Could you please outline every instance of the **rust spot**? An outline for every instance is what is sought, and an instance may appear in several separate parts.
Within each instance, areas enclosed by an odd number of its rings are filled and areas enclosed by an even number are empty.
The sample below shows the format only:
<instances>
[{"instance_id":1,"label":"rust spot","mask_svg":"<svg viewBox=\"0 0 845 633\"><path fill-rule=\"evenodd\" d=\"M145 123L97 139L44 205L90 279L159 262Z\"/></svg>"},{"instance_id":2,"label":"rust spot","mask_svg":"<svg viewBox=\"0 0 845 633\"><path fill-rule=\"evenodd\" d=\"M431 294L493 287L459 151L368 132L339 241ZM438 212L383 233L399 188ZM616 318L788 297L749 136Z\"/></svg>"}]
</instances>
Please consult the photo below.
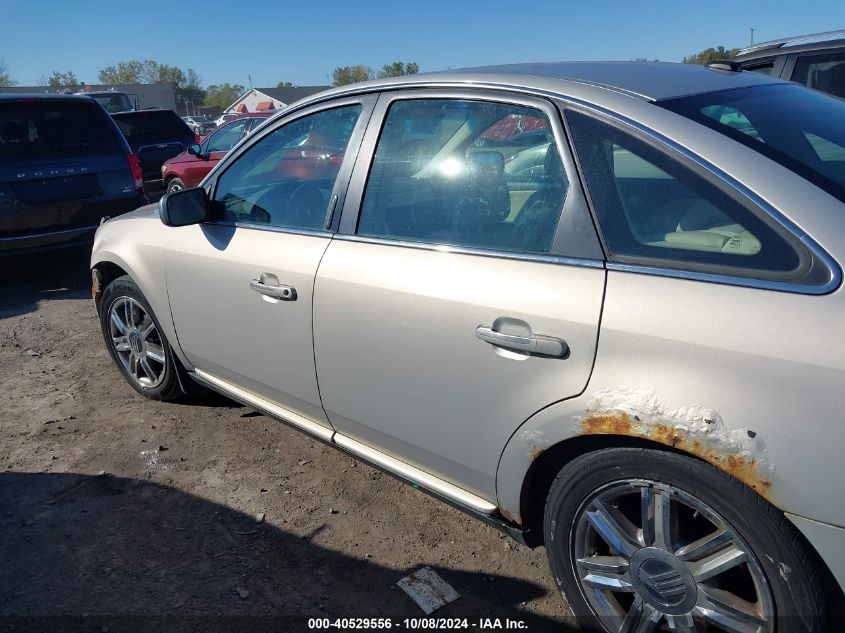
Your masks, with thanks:
<instances>
[{"instance_id":1,"label":"rust spot","mask_svg":"<svg viewBox=\"0 0 845 633\"><path fill-rule=\"evenodd\" d=\"M532 463L534 461L544 452L545 448L536 446L531 448L531 459Z\"/></svg>"},{"instance_id":2,"label":"rust spot","mask_svg":"<svg viewBox=\"0 0 845 633\"><path fill-rule=\"evenodd\" d=\"M587 418L582 423L583 429L585 434L610 434L633 435L631 419L627 414L612 414L594 415Z\"/></svg>"},{"instance_id":3,"label":"rust spot","mask_svg":"<svg viewBox=\"0 0 845 633\"><path fill-rule=\"evenodd\" d=\"M521 519L514 517L512 513L505 509L499 506L499 512L505 520L511 523L521 526L522 524Z\"/></svg>"},{"instance_id":4,"label":"rust spot","mask_svg":"<svg viewBox=\"0 0 845 633\"><path fill-rule=\"evenodd\" d=\"M587 417L581 422L582 434L603 434L624 435L652 440L696 456L724 471L766 496L772 486L771 482L761 477L755 460L732 454L720 454L706 447L700 440L687 437L670 426L659 423L645 429L642 425L634 427L629 416L623 412L616 414L595 414Z\"/></svg>"}]
</instances>

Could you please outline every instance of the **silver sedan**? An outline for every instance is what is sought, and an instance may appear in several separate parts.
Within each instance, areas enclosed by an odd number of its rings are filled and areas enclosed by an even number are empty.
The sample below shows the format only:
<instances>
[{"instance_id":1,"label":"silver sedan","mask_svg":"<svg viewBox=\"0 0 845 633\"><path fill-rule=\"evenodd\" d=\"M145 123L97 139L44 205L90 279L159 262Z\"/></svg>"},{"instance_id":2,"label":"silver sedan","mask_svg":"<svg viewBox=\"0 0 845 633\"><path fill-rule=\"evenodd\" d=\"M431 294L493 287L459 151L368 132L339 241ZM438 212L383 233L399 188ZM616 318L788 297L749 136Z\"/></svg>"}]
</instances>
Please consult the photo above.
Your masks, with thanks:
<instances>
[{"instance_id":1,"label":"silver sedan","mask_svg":"<svg viewBox=\"0 0 845 633\"><path fill-rule=\"evenodd\" d=\"M94 292L106 345L129 385L150 398L170 400L202 384L390 472L532 546L544 545L556 582L587 630L609 632L679 631L782 632L839 630L845 582L845 494L842 483L845 340L836 335L845 311L840 262L845 260L845 102L789 83L722 65L710 67L652 63L579 63L505 66L377 81L340 88L295 103L238 144L201 184L100 226L91 259Z\"/></svg>"}]
</instances>

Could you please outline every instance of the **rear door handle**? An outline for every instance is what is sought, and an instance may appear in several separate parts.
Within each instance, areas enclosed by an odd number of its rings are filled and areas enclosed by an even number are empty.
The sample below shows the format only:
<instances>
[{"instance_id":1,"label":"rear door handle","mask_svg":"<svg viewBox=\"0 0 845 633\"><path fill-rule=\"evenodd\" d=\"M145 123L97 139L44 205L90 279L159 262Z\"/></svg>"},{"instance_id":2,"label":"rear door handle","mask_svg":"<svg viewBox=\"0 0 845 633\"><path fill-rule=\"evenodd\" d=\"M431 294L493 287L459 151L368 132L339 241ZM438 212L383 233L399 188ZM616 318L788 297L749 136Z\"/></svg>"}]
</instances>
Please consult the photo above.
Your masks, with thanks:
<instances>
[{"instance_id":1,"label":"rear door handle","mask_svg":"<svg viewBox=\"0 0 845 633\"><path fill-rule=\"evenodd\" d=\"M475 331L478 338L492 345L526 353L552 357L563 357L567 355L569 350L568 345L562 339L540 335L533 335L527 336L501 333L488 326L478 326Z\"/></svg>"},{"instance_id":2,"label":"rear door handle","mask_svg":"<svg viewBox=\"0 0 845 633\"><path fill-rule=\"evenodd\" d=\"M280 284L278 279L275 275L268 273L262 273L259 279L252 279L249 284L251 289L261 294L274 299L286 301L295 301L297 297L296 289L292 286Z\"/></svg>"}]
</instances>

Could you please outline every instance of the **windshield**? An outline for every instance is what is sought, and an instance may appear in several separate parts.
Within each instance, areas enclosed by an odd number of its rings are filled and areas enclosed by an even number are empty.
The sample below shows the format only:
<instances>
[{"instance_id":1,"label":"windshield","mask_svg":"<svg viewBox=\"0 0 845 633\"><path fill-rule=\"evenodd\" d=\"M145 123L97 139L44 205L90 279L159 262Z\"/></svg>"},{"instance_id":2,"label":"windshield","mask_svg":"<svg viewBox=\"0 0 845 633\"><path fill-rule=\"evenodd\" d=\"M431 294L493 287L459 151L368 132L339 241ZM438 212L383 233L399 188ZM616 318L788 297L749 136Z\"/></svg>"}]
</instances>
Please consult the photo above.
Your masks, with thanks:
<instances>
[{"instance_id":1,"label":"windshield","mask_svg":"<svg viewBox=\"0 0 845 633\"><path fill-rule=\"evenodd\" d=\"M845 203L845 100L840 99L796 85L782 84L716 92L657 102L663 107L701 123L761 153L800 175Z\"/></svg>"}]
</instances>

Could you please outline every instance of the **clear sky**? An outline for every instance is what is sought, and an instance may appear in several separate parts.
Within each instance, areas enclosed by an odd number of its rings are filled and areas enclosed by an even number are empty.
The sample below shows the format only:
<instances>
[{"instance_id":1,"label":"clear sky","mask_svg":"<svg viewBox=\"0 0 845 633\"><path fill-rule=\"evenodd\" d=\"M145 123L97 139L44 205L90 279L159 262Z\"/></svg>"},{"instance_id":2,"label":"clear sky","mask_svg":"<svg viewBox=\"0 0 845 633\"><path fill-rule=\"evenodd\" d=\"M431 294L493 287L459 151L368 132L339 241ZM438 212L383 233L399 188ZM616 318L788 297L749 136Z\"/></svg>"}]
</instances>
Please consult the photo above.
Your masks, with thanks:
<instances>
[{"instance_id":1,"label":"clear sky","mask_svg":"<svg viewBox=\"0 0 845 633\"><path fill-rule=\"evenodd\" d=\"M178 67L196 69L205 85L226 82L248 86L251 74L254 86L273 86L281 80L301 85L327 84L333 67L363 63L376 69L393 60L418 62L421 71L527 61L578 60L626 60L641 57L672 62L710 46L743 46L749 43L749 27L755 27L755 42L786 36L845 28L845 0L770 1L594 0L563 1L539 0L464 0L369 1L301 0L295 2L239 0L96 0L0 0L0 54L12 79L23 85L35 85L42 74L72 69L81 81L96 84L98 69L122 61L147 58Z\"/></svg>"}]
</instances>

